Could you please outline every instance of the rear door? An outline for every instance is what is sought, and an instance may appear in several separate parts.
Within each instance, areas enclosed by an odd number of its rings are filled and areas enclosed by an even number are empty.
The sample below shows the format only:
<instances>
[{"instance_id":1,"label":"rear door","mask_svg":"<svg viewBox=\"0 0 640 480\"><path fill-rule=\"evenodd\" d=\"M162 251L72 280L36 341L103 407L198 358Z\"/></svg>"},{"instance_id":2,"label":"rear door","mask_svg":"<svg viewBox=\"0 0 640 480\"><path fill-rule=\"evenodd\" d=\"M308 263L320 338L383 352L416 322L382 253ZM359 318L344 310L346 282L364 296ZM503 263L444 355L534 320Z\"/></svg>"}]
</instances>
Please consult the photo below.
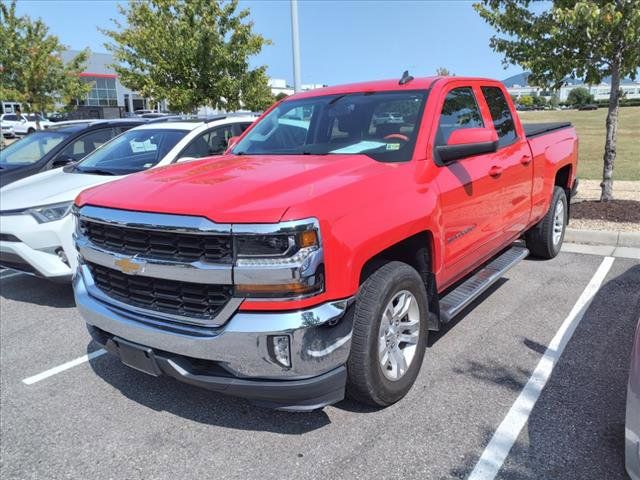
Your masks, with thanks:
<instances>
[{"instance_id":1,"label":"rear door","mask_svg":"<svg viewBox=\"0 0 640 480\"><path fill-rule=\"evenodd\" d=\"M441 222L444 234L444 268L441 285L445 286L461 277L498 247L502 236L501 205L500 193L501 182L489 174L494 159L492 154L482 154L460 159L449 165L439 165L436 175L439 188L442 215ZM433 141L435 161L439 163L435 147L446 144L451 133L456 129L486 127L488 121L482 114L477 98L481 94L478 89L462 82L454 82L444 91L440 104L440 114Z\"/></svg>"},{"instance_id":2,"label":"rear door","mask_svg":"<svg viewBox=\"0 0 640 480\"><path fill-rule=\"evenodd\" d=\"M480 90L499 140L498 150L492 155L492 166L497 167L500 173L495 182L500 184L501 208L501 213L503 224L504 241L507 242L520 234L526 227L529 221L531 210L531 203L533 168L531 152L523 132L519 132L513 117L513 113L509 106L503 89L494 85L481 85Z\"/></svg>"}]
</instances>

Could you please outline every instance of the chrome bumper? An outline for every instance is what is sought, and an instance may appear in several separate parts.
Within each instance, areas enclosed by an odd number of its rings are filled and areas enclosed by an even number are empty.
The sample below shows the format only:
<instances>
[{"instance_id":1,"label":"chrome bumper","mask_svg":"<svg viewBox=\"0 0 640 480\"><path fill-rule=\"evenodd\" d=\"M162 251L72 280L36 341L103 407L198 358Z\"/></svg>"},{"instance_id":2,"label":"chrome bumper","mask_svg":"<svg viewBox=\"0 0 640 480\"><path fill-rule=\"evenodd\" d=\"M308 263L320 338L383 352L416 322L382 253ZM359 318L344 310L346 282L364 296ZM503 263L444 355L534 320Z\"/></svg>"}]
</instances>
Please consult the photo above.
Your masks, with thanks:
<instances>
[{"instance_id":1,"label":"chrome bumper","mask_svg":"<svg viewBox=\"0 0 640 480\"><path fill-rule=\"evenodd\" d=\"M308 309L290 312L235 312L223 326L213 329L194 329L192 334L168 330L153 325L153 319L99 300L90 294L81 268L73 279L76 304L83 317L88 324L110 334L131 342L162 351L197 359L214 361L235 377L249 379L275 379L286 380L305 379L324 374L345 364L350 350L352 328L351 299L330 302ZM268 340L270 335L289 335L291 348L291 368L286 368L277 363L269 352Z\"/></svg>"}]
</instances>

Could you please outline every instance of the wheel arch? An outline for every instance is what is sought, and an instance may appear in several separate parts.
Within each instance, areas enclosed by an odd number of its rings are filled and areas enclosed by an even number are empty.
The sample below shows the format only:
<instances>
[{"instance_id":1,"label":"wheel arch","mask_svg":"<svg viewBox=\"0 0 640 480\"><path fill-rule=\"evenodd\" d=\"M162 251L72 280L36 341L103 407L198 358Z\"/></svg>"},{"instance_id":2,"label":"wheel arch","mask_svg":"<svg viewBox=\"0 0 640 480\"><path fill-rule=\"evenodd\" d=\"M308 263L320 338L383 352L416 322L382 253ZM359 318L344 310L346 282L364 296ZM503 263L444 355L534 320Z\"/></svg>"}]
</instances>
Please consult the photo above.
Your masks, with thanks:
<instances>
[{"instance_id":1,"label":"wheel arch","mask_svg":"<svg viewBox=\"0 0 640 480\"><path fill-rule=\"evenodd\" d=\"M422 278L427 292L430 312L428 323L430 330L439 330L439 306L436 279L434 272L435 249L434 236L430 230L423 230L396 242L369 258L362 266L360 270L359 281L360 286L372 274L384 264L394 261L400 261L414 268Z\"/></svg>"}]
</instances>

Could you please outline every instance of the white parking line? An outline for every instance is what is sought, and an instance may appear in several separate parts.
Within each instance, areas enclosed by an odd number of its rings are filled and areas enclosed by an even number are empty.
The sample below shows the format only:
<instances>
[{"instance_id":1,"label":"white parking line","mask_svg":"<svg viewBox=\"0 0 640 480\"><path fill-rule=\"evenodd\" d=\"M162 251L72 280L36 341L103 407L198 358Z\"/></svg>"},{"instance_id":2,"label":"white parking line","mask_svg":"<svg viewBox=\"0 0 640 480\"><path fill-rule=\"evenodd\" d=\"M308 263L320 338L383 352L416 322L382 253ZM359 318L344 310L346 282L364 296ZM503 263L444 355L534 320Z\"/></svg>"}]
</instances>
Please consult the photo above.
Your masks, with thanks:
<instances>
[{"instance_id":1,"label":"white parking line","mask_svg":"<svg viewBox=\"0 0 640 480\"><path fill-rule=\"evenodd\" d=\"M614 261L614 257L605 257L576 303L556 333L527 383L494 434L467 480L494 480L528 418L562 353L589 305L597 292Z\"/></svg>"},{"instance_id":2,"label":"white parking line","mask_svg":"<svg viewBox=\"0 0 640 480\"><path fill-rule=\"evenodd\" d=\"M74 367L98 357L106 353L105 349L100 349L70 361L63 364L22 380L26 385L31 385L35 383Z\"/></svg>"}]
</instances>

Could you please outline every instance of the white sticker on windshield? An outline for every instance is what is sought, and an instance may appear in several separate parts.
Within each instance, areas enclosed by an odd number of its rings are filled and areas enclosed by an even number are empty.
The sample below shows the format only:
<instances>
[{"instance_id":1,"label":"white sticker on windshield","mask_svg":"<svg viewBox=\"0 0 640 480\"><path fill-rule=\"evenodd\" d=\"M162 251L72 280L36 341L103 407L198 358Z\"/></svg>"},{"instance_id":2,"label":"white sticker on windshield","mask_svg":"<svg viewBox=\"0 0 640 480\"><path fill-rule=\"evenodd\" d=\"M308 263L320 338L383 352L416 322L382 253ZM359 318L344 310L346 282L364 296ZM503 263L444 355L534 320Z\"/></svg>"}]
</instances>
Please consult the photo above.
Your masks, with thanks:
<instances>
[{"instance_id":1,"label":"white sticker on windshield","mask_svg":"<svg viewBox=\"0 0 640 480\"><path fill-rule=\"evenodd\" d=\"M360 153L364 151L375 149L385 145L386 144L382 142L370 141L362 141L355 144L331 151L331 153L340 153L349 154Z\"/></svg>"},{"instance_id":2,"label":"white sticker on windshield","mask_svg":"<svg viewBox=\"0 0 640 480\"><path fill-rule=\"evenodd\" d=\"M152 143L150 138L141 142L138 142L134 140L130 141L130 145L132 153L152 152L157 150L157 145Z\"/></svg>"},{"instance_id":3,"label":"white sticker on windshield","mask_svg":"<svg viewBox=\"0 0 640 480\"><path fill-rule=\"evenodd\" d=\"M392 151L399 150L400 146L400 144L398 143L390 143L386 145L386 150L390 150Z\"/></svg>"}]
</instances>

